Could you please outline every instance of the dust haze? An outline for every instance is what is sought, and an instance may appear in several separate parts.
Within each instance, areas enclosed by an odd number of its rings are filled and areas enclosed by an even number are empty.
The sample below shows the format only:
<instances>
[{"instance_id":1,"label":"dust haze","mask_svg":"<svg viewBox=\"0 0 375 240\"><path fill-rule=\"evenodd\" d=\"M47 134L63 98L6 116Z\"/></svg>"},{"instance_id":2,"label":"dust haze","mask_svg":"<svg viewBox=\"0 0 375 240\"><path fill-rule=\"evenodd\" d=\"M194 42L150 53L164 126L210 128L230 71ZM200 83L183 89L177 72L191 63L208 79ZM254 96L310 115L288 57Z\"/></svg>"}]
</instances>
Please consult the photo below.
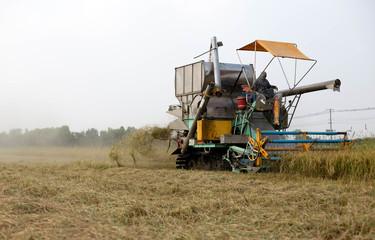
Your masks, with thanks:
<instances>
[{"instance_id":1,"label":"dust haze","mask_svg":"<svg viewBox=\"0 0 375 240\"><path fill-rule=\"evenodd\" d=\"M0 107L0 131L7 132L12 129L56 128L67 125L74 133L94 128L100 131L123 126L141 127L147 125L166 126L173 118L165 113L169 105L178 103L174 95L174 68L194 61L193 57L207 50L211 36L217 36L224 44L219 53L221 62L239 63L235 50L257 39L261 39L297 43L299 50L319 62L306 79L306 84L339 78L342 82L342 91L338 93L326 92L307 94L302 97L296 116L324 111L330 108L338 110L374 107L373 95L375 71L372 58L375 53L374 2L370 1L262 1L137 1L38 1L0 1ZM333 113L334 130L351 130L365 134L375 130L375 111ZM312 118L295 118L292 129L324 130L328 128L329 115L323 114ZM275 72L269 72L269 80L278 85L284 84L283 76ZM269 56L259 56L257 71L262 69ZM253 63L253 54L243 54L244 63ZM206 54L199 59L208 59Z\"/></svg>"}]
</instances>

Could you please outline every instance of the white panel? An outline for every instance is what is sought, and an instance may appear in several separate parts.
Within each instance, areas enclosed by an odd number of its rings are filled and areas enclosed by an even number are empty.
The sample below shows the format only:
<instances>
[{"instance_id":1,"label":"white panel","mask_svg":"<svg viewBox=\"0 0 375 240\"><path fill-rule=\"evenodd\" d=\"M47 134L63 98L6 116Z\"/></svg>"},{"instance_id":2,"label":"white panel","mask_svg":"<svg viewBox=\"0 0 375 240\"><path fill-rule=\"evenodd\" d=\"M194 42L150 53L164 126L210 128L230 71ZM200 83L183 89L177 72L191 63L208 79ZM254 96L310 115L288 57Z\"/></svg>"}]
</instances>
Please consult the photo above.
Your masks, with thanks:
<instances>
[{"instance_id":1,"label":"white panel","mask_svg":"<svg viewBox=\"0 0 375 240\"><path fill-rule=\"evenodd\" d=\"M193 70L192 72L193 68L192 65L188 65L186 66L185 67L185 88L184 93L188 93L192 92L192 80Z\"/></svg>"},{"instance_id":2,"label":"white panel","mask_svg":"<svg viewBox=\"0 0 375 240\"><path fill-rule=\"evenodd\" d=\"M202 63L200 62L193 64L193 91L201 91L203 81L202 74Z\"/></svg>"},{"instance_id":3,"label":"white panel","mask_svg":"<svg viewBox=\"0 0 375 240\"><path fill-rule=\"evenodd\" d=\"M176 74L175 77L175 82L176 94L183 94L184 92L184 87L183 83L184 77L184 68L177 68L175 74Z\"/></svg>"}]
</instances>

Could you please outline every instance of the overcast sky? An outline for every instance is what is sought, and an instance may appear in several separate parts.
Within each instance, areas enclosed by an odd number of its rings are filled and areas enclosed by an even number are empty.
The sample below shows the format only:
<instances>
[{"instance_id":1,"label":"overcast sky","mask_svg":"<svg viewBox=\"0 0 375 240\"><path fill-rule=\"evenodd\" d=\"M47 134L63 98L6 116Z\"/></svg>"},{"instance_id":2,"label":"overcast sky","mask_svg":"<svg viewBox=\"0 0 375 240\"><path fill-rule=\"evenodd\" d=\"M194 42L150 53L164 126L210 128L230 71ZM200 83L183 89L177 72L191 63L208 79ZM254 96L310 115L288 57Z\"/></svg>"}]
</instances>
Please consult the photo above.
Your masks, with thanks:
<instances>
[{"instance_id":1,"label":"overcast sky","mask_svg":"<svg viewBox=\"0 0 375 240\"><path fill-rule=\"evenodd\" d=\"M339 78L342 82L342 89L340 93L328 91L303 95L296 116L301 116L331 108L339 110L356 108L375 107L374 93L375 85L375 1L343 1L312 0L306 1L220 1L194 1L156 1L76 0L52 1L0 0L0 132L15 128L30 129L68 125L74 131L81 131L92 127L102 130L108 127L132 126L139 127L152 124L165 125L174 118L165 113L169 105L179 103L174 95L174 67L194 62L193 57L209 49L210 37L215 36L225 44L220 49L220 62L239 63L235 50L257 39L280 41L297 43L300 50L311 58L319 60L317 65L306 78L304 85ZM334 113L334 130L346 130L352 128L357 131L375 130L375 110L362 112ZM308 130L328 128L329 115L323 114L318 117L296 119L292 127ZM269 81L282 87L285 82L283 75L269 74ZM253 62L252 53L240 53L246 64ZM260 56L257 68L259 72L266 60L269 55Z\"/></svg>"}]
</instances>

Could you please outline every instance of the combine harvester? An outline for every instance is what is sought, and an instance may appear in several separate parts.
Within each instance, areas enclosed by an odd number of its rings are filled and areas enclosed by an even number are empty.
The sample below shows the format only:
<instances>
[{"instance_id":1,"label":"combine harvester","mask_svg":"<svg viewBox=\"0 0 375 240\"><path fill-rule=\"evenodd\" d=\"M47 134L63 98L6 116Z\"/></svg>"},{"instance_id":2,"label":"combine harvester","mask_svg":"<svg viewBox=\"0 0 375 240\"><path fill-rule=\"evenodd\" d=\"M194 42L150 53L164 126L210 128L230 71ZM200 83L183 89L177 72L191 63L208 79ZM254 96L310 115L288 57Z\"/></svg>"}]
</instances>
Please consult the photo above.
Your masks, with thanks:
<instances>
[{"instance_id":1,"label":"combine harvester","mask_svg":"<svg viewBox=\"0 0 375 240\"><path fill-rule=\"evenodd\" d=\"M257 172L268 167L270 161L277 161L283 153L336 150L349 147L352 143L347 138L347 132L296 132L286 131L290 125L302 94L329 89L339 92L341 83L339 79L299 87L300 83L317 62L307 57L292 43L257 40L239 49L243 51L254 51L256 60L256 52L268 52L274 56L261 73L261 78L256 79L253 65L219 63L218 48L223 45L213 36L209 52L210 56L209 62L201 61L175 68L175 95L181 105L171 105L167 112L179 118L169 124L172 133L172 137L177 143L177 148L172 154L178 155L176 162L179 169L231 170L235 172ZM265 79L265 72L275 58L279 61L285 77L285 73L281 63L278 58L286 58L295 59L295 68L297 67L297 61L310 61L311 65L305 74L297 81L295 69L294 83L291 87L288 81L288 89L275 91L276 87L271 85Z\"/></svg>"}]
</instances>

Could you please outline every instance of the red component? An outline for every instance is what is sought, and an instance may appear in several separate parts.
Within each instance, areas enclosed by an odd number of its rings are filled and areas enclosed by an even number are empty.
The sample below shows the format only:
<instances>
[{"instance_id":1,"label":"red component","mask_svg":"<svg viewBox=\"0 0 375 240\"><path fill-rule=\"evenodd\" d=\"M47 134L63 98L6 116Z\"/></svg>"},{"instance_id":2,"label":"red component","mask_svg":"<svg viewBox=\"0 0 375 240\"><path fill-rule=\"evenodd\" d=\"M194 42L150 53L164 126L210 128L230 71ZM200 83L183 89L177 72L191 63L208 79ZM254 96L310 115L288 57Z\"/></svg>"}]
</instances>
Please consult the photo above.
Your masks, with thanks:
<instances>
[{"instance_id":1,"label":"red component","mask_svg":"<svg viewBox=\"0 0 375 240\"><path fill-rule=\"evenodd\" d=\"M246 100L244 96L239 96L237 97L237 101L238 109L241 110L242 110L246 108Z\"/></svg>"}]
</instances>

